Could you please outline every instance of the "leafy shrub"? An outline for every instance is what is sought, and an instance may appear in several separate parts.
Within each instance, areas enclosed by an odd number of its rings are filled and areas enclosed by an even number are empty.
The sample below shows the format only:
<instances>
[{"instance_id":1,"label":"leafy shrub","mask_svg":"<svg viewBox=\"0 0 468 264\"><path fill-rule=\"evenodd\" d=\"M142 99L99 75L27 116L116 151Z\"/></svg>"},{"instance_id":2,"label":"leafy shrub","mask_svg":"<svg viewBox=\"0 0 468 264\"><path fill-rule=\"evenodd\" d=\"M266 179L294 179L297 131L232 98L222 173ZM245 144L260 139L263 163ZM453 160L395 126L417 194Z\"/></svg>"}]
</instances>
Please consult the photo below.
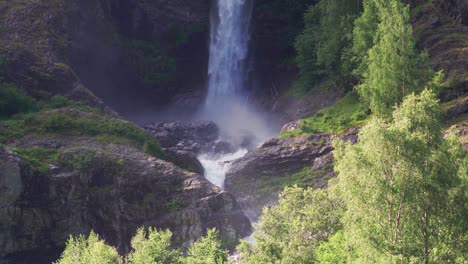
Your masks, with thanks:
<instances>
[{"instance_id":1,"label":"leafy shrub","mask_svg":"<svg viewBox=\"0 0 468 264\"><path fill-rule=\"evenodd\" d=\"M218 231L215 229L211 229L207 231L207 235L197 242L194 243L189 249L187 258L185 259L185 263L190 264L220 264L227 263L228 252L222 248L222 243L218 236Z\"/></svg>"},{"instance_id":2,"label":"leafy shrub","mask_svg":"<svg viewBox=\"0 0 468 264\"><path fill-rule=\"evenodd\" d=\"M280 196L278 205L270 207L265 207L257 227L253 234L255 240L255 244L251 245L244 243L237 248L241 257L240 263L247 263L251 264L262 263L315 263L316 259L314 249L323 241L325 241L338 230L341 229L340 219L343 212L343 208L341 202L337 199L330 196L325 190L303 189L296 186L294 187L287 187Z\"/></svg>"},{"instance_id":3,"label":"leafy shrub","mask_svg":"<svg viewBox=\"0 0 468 264\"><path fill-rule=\"evenodd\" d=\"M65 251L62 253L61 258L54 264L114 264L123 263L115 248L106 245L104 241L100 240L98 235L93 232L91 232L87 239L82 234L76 238L70 237L67 242Z\"/></svg>"},{"instance_id":4,"label":"leafy shrub","mask_svg":"<svg viewBox=\"0 0 468 264\"><path fill-rule=\"evenodd\" d=\"M55 264L111 264L124 262L131 264L213 264L222 264L227 263L228 252L223 249L216 229L208 230L207 235L196 242L189 248L187 257L183 258L180 251L171 247L171 241L172 233L168 230L164 231L160 231L155 228L139 228L131 241L132 251L124 258L120 257L115 249L107 245L92 231L87 239L82 235L75 238L70 237L60 258Z\"/></svg>"},{"instance_id":5,"label":"leafy shrub","mask_svg":"<svg viewBox=\"0 0 468 264\"><path fill-rule=\"evenodd\" d=\"M32 111L37 109L36 100L22 92L17 89L15 85L11 84L0 83L0 118L7 118L15 114L19 113Z\"/></svg>"},{"instance_id":6,"label":"leafy shrub","mask_svg":"<svg viewBox=\"0 0 468 264\"><path fill-rule=\"evenodd\" d=\"M171 250L171 238L172 234L169 230L163 231L159 231L155 228L150 227L146 230L143 228L139 228L131 241L132 250L127 258L127 262L133 264L142 264L165 263L169 263L173 264L182 263L181 254L178 250Z\"/></svg>"}]
</instances>

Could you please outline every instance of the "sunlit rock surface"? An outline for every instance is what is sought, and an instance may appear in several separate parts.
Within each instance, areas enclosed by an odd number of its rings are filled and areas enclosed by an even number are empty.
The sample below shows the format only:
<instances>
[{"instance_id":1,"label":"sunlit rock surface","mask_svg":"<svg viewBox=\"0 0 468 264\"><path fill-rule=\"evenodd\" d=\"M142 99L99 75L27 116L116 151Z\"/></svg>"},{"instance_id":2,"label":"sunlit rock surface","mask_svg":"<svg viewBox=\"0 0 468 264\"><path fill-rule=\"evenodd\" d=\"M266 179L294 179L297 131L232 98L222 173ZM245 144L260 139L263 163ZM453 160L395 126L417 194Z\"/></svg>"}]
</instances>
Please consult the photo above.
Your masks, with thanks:
<instances>
[{"instance_id":1,"label":"sunlit rock surface","mask_svg":"<svg viewBox=\"0 0 468 264\"><path fill-rule=\"evenodd\" d=\"M139 226L155 226L161 228L168 228L173 232L176 245L186 247L204 234L207 228L217 227L224 242L232 246L236 240L249 234L251 227L249 220L243 213L232 195L223 191L206 180L203 176L181 169L173 164L150 156L141 151L125 145L103 144L92 138L49 138L29 136L22 140L17 140L12 144L24 148L32 148L36 146L55 148L60 154L45 173L33 169L15 153L4 148L0 148L0 260L3 256L8 259L23 258L35 250L38 257L49 249L62 248L69 235L85 234L94 230L110 244L116 246L120 252L128 252L130 239Z\"/></svg>"},{"instance_id":2,"label":"sunlit rock surface","mask_svg":"<svg viewBox=\"0 0 468 264\"><path fill-rule=\"evenodd\" d=\"M273 139L269 140L256 150L248 153L243 157L232 162L231 166L226 175L225 189L235 195L239 203L246 214L251 220L256 221L260 215L261 211L264 206L273 204L277 201L279 192L283 190L283 187L298 184L304 186L322 187L326 186L327 182L334 174L333 170L332 141L333 136L329 134L315 134L307 136L295 138ZM339 137L351 142L356 142L358 129L354 127Z\"/></svg>"}]
</instances>

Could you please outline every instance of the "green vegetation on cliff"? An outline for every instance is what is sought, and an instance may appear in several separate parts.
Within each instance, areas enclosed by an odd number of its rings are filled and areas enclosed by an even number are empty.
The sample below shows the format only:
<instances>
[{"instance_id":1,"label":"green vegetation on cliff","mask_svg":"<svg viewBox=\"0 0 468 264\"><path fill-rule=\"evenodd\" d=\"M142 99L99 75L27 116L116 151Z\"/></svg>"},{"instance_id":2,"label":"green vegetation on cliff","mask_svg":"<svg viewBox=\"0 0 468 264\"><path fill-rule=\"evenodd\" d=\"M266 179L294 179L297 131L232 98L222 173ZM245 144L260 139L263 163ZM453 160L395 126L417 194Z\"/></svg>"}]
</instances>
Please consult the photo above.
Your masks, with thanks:
<instances>
[{"instance_id":1,"label":"green vegetation on cliff","mask_svg":"<svg viewBox=\"0 0 468 264\"><path fill-rule=\"evenodd\" d=\"M315 133L341 133L350 127L363 124L369 115L367 108L362 104L354 93L349 93L332 106L321 110L313 116L299 121L299 128L286 132L281 133L279 137L281 138L302 136Z\"/></svg>"},{"instance_id":2,"label":"green vegetation on cliff","mask_svg":"<svg viewBox=\"0 0 468 264\"><path fill-rule=\"evenodd\" d=\"M327 1L323 0L311 6L305 15L305 29L296 40L297 62L300 69L300 76L294 88L297 95L314 92L310 89L326 89L327 83L334 82L346 89L354 88L359 96L360 102L349 94L332 106L319 112L313 116L301 120L298 129L282 133L279 137L300 136L320 132L340 132L351 126L361 125L367 114L368 107L374 115L390 116L393 109L410 93L421 91L426 87L431 89L457 85L451 78L442 83L444 77L441 72L434 74L430 67L430 61L427 54L417 51L410 18L409 7L399 0L385 1L377 0L347 1L343 3L339 0Z\"/></svg>"},{"instance_id":3,"label":"green vegetation on cliff","mask_svg":"<svg viewBox=\"0 0 468 264\"><path fill-rule=\"evenodd\" d=\"M380 115L387 115L395 105L400 103L405 96L413 92L422 90L433 74L429 64L429 59L427 54L419 54L416 50L412 26L409 21L409 7L405 6L399 0L385 1L381 1L373 0L374 4L376 8L377 12L372 14L377 18L367 20L362 19L357 23L356 32L364 32L369 28L373 29L375 20L379 21L374 37L374 45L367 51L368 55L363 59L362 64L366 65L362 73L361 83L357 86L357 90L364 102L368 104L373 113ZM366 46L362 43L358 43L363 40L357 33L355 41L357 46ZM366 25L365 21L371 23ZM367 12L363 14L367 17Z\"/></svg>"},{"instance_id":4,"label":"green vegetation on cliff","mask_svg":"<svg viewBox=\"0 0 468 264\"><path fill-rule=\"evenodd\" d=\"M410 94L394 112L392 120L375 118L363 127L359 135L360 141L354 145L337 141L335 153L337 178L328 190L317 190L296 188L286 188L279 200L279 205L266 209L254 234L257 243L251 245L244 243L238 248L241 254L241 263L430 263L434 262L451 263L463 263L467 257L465 247L467 242L466 215L467 162L468 152L462 149L457 138L444 139L441 121L442 111L433 92L426 90L420 95Z\"/></svg>"},{"instance_id":5,"label":"green vegetation on cliff","mask_svg":"<svg viewBox=\"0 0 468 264\"><path fill-rule=\"evenodd\" d=\"M304 92L311 90L322 78L340 79L347 78L351 69L351 65L345 55L348 51L351 42L351 38L353 27L353 22L359 12L359 1L337 0L332 0L328 1L322 0L309 8L304 17L305 25L304 31L297 37L296 44L297 56L296 60L300 70L300 77L296 84L295 89Z\"/></svg>"},{"instance_id":6,"label":"green vegetation on cliff","mask_svg":"<svg viewBox=\"0 0 468 264\"><path fill-rule=\"evenodd\" d=\"M106 144L119 144L132 146L156 157L163 157L162 149L157 141L143 129L131 123L104 113L100 110L89 106L84 103L74 101L62 96L54 96L46 100L36 100L21 91L11 84L0 84L0 115L1 119L0 126L0 143L7 144L10 140L19 139L28 135L32 135L45 138L50 137L68 137L72 140L78 140L86 138L93 138L99 142ZM36 148L30 150L12 147L33 167L41 171L47 171L47 166L58 150ZM54 153L48 155L49 151Z\"/></svg>"}]
</instances>

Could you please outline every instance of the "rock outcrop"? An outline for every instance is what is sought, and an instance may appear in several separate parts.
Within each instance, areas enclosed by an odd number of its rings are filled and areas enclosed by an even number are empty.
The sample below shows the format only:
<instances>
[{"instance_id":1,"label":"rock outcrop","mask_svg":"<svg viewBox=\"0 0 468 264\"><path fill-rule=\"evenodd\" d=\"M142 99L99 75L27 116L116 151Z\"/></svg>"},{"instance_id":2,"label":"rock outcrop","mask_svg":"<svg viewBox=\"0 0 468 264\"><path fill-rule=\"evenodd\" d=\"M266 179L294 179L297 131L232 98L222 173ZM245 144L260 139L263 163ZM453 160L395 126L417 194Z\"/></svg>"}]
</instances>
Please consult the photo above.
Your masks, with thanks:
<instances>
[{"instance_id":1,"label":"rock outcrop","mask_svg":"<svg viewBox=\"0 0 468 264\"><path fill-rule=\"evenodd\" d=\"M334 175L333 170L332 143L331 143L333 136L329 134L316 134L308 136L295 138L272 139L263 144L260 148L245 155L244 157L234 161L226 175L225 189L235 195L244 211L251 220L255 221L259 216L263 207L276 202L279 194L283 187L298 184L307 186L320 187L326 186L328 179ZM358 129L352 128L342 135L341 138L347 141L356 142Z\"/></svg>"},{"instance_id":2,"label":"rock outcrop","mask_svg":"<svg viewBox=\"0 0 468 264\"><path fill-rule=\"evenodd\" d=\"M429 3L415 0L410 0L409 2L414 9L411 20L419 49L428 51L431 59L432 67L436 70L444 70L444 73L449 81L447 84L449 89L442 94L443 100L449 97L445 94L452 94L456 97L468 94L468 61L467 38L468 28L467 19L468 6L465 0L435 0Z\"/></svg>"},{"instance_id":3,"label":"rock outcrop","mask_svg":"<svg viewBox=\"0 0 468 264\"><path fill-rule=\"evenodd\" d=\"M117 247L120 252L128 252L130 239L139 226L153 226L170 229L173 233L176 246L186 247L204 234L206 228L217 227L224 241L231 245L238 239L247 235L251 230L250 222L241 210L233 196L216 187L198 174L187 172L170 163L157 159L131 147L119 145L102 145L88 140L78 140L74 145L58 140L53 145L59 147L60 157L50 166L47 173L31 169L16 153L0 147L0 257L8 257L12 260L25 257L33 250L45 251L63 246L69 235L85 234L93 229L109 243ZM29 142L43 146L50 145L50 139L39 139L16 143L20 146L34 148Z\"/></svg>"},{"instance_id":4,"label":"rock outcrop","mask_svg":"<svg viewBox=\"0 0 468 264\"><path fill-rule=\"evenodd\" d=\"M146 124L144 128L156 138L160 143L162 147L174 151L185 151L197 154L210 151L214 148L215 144L219 137L219 128L213 121L198 121L196 122L190 122L186 123L182 122L167 122Z\"/></svg>"}]
</instances>

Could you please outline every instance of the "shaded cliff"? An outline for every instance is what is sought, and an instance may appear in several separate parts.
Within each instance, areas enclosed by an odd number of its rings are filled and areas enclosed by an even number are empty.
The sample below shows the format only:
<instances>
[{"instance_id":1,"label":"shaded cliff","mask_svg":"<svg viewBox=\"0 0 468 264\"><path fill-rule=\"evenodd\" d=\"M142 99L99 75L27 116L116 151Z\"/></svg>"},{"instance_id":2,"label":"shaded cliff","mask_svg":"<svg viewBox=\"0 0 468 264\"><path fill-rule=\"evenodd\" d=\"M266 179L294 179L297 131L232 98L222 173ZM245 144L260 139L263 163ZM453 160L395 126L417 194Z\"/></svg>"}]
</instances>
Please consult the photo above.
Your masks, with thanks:
<instances>
[{"instance_id":1,"label":"shaded cliff","mask_svg":"<svg viewBox=\"0 0 468 264\"><path fill-rule=\"evenodd\" d=\"M209 1L147 1L143 0L123 1L103 1L88 0L79 2L66 0L42 1L25 1L16 0L0 2L1 24L0 39L1 48L0 53L8 79L37 97L44 97L59 93L72 96L75 100L93 96L95 101L100 101L89 93L86 87L120 113L135 111L134 106L153 107L166 103L177 94L204 89L208 55Z\"/></svg>"}]
</instances>

